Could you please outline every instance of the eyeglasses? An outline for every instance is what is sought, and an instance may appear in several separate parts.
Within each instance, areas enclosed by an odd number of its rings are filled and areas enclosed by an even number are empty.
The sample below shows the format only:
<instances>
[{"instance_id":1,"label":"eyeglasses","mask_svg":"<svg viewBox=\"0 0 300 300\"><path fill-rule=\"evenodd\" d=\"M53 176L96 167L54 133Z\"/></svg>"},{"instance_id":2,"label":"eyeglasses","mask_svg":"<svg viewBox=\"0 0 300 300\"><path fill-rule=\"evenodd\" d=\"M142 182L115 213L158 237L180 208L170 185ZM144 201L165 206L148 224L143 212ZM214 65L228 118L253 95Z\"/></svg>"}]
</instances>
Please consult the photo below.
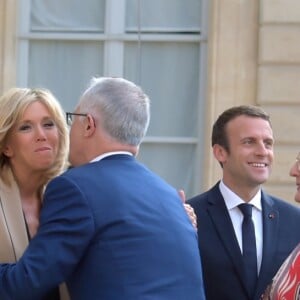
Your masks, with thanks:
<instances>
[{"instance_id":1,"label":"eyeglasses","mask_svg":"<svg viewBox=\"0 0 300 300\"><path fill-rule=\"evenodd\" d=\"M74 115L77 116L82 116L86 117L87 115L88 114L78 113L74 113L66 112L66 121L69 126L71 126L73 121L73 117Z\"/></svg>"},{"instance_id":2,"label":"eyeglasses","mask_svg":"<svg viewBox=\"0 0 300 300\"><path fill-rule=\"evenodd\" d=\"M300 152L299 152L296 158L296 163L297 169L300 173Z\"/></svg>"}]
</instances>

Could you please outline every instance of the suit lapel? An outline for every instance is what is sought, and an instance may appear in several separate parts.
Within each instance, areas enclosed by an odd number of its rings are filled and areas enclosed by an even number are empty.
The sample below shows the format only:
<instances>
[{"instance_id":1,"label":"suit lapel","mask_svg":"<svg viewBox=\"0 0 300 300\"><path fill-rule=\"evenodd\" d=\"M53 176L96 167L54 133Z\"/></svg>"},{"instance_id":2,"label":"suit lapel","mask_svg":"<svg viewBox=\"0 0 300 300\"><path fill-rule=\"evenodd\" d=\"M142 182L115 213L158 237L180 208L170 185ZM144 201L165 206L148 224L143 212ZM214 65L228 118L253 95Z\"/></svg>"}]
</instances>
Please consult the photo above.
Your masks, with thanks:
<instances>
[{"instance_id":1,"label":"suit lapel","mask_svg":"<svg viewBox=\"0 0 300 300\"><path fill-rule=\"evenodd\" d=\"M18 188L14 180L11 186L6 186L0 179L0 192L1 206L4 217L5 222L1 223L1 226L7 227L0 230L7 230L9 234L11 240L11 244L6 246L14 252L14 259L19 259L22 255L24 251L28 244L28 239L24 217ZM4 245L0 246L4 248Z\"/></svg>"},{"instance_id":2,"label":"suit lapel","mask_svg":"<svg viewBox=\"0 0 300 300\"><path fill-rule=\"evenodd\" d=\"M274 257L277 247L277 239L276 238L278 230L279 214L278 210L274 207L272 199L262 191L262 207L263 229L263 251L261 269L260 268L259 278L258 282L264 282L263 278L264 278L265 274L268 274L268 270L270 265L272 265L272 261Z\"/></svg>"},{"instance_id":3,"label":"suit lapel","mask_svg":"<svg viewBox=\"0 0 300 300\"><path fill-rule=\"evenodd\" d=\"M210 205L208 209L209 214L216 229L217 233L225 248L228 254L237 273L239 278L244 278L243 269L243 263L241 251L237 241L233 226L227 209L223 198L219 190L218 184L213 188L209 198ZM230 230L227 229L230 228Z\"/></svg>"}]
</instances>

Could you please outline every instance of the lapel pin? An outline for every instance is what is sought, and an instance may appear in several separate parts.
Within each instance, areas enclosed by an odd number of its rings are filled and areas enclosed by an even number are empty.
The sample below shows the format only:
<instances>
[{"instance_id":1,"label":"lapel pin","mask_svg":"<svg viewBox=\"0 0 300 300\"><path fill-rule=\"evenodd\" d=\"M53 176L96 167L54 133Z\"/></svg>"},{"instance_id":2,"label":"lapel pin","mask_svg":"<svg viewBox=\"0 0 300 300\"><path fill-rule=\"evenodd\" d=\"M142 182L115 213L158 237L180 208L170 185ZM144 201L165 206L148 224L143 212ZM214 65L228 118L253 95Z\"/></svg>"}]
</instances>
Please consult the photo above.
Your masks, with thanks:
<instances>
[{"instance_id":1,"label":"lapel pin","mask_svg":"<svg viewBox=\"0 0 300 300\"><path fill-rule=\"evenodd\" d=\"M275 217L274 213L271 213L268 215L269 219L274 219Z\"/></svg>"}]
</instances>

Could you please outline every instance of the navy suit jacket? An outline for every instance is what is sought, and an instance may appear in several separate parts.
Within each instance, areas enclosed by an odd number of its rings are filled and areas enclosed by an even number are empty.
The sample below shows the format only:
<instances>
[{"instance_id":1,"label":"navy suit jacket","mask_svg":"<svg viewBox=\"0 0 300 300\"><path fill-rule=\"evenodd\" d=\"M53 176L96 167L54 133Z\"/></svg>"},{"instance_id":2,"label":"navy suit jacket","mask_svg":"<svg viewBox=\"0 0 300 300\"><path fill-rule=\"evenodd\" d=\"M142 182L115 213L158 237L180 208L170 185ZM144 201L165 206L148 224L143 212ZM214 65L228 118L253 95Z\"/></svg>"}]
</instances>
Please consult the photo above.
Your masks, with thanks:
<instances>
[{"instance_id":1,"label":"navy suit jacket","mask_svg":"<svg viewBox=\"0 0 300 300\"><path fill-rule=\"evenodd\" d=\"M181 300L205 300L202 279L201 266L196 233L175 190L129 155L112 155L102 160L69 170L49 183L45 192L43 208L38 232L17 264L0 264L0 300L40 300L46 291L66 280L72 300L115 300L119 299L142 300L176 299Z\"/></svg>"},{"instance_id":2,"label":"navy suit jacket","mask_svg":"<svg viewBox=\"0 0 300 300\"><path fill-rule=\"evenodd\" d=\"M199 247L201 254L205 291L207 300L257 300L264 291L283 262L300 240L300 210L296 207L284 201L262 192L263 238L263 254L261 267L254 296L247 295L243 271L242 255L238 244L230 217L223 198L220 192L218 183L210 190L187 201L194 209L197 216Z\"/></svg>"}]
</instances>

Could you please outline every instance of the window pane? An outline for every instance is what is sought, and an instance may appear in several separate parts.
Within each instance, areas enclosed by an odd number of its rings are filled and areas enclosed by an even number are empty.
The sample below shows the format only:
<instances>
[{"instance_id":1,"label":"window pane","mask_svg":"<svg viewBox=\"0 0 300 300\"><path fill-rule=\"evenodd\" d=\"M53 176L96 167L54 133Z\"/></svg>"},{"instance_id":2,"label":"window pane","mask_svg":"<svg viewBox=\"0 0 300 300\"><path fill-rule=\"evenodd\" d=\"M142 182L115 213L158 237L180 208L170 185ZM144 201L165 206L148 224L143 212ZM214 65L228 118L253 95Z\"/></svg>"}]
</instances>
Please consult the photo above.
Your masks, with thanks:
<instances>
[{"instance_id":1,"label":"window pane","mask_svg":"<svg viewBox=\"0 0 300 300\"><path fill-rule=\"evenodd\" d=\"M102 43L96 42L66 42L44 41L36 41L30 43L29 56L29 67L28 82L29 86L34 87L39 86L46 87L52 91L60 100L66 110L72 110L77 102L79 96L86 87L92 76L100 76L103 72L103 47Z\"/></svg>"},{"instance_id":2,"label":"window pane","mask_svg":"<svg viewBox=\"0 0 300 300\"><path fill-rule=\"evenodd\" d=\"M84 0L86 1L78 0L31 0L31 31L93 31L103 32L104 28L105 0Z\"/></svg>"},{"instance_id":3,"label":"window pane","mask_svg":"<svg viewBox=\"0 0 300 300\"><path fill-rule=\"evenodd\" d=\"M137 31L139 22L139 19L142 31L200 31L201 17L201 10L202 0L126 0L126 31ZM140 15L138 14L140 9Z\"/></svg>"},{"instance_id":4,"label":"window pane","mask_svg":"<svg viewBox=\"0 0 300 300\"><path fill-rule=\"evenodd\" d=\"M192 145L166 145L142 143L137 159L148 166L152 170L156 172L177 189L182 188L184 189L187 197L191 197L194 193L195 188L194 185L194 175L196 166L195 161L195 151L196 147Z\"/></svg>"},{"instance_id":5,"label":"window pane","mask_svg":"<svg viewBox=\"0 0 300 300\"><path fill-rule=\"evenodd\" d=\"M199 60L200 52L198 43L151 43L149 42L142 44L141 51L140 66L137 58L139 56L137 43L130 42L125 44L125 60L124 73L126 78L140 84L149 96L151 100L151 109L152 115L148 135L159 136L169 136L196 137L198 130L197 126L199 101L198 99L199 69L200 65ZM140 71L141 75L137 75Z\"/></svg>"}]
</instances>

